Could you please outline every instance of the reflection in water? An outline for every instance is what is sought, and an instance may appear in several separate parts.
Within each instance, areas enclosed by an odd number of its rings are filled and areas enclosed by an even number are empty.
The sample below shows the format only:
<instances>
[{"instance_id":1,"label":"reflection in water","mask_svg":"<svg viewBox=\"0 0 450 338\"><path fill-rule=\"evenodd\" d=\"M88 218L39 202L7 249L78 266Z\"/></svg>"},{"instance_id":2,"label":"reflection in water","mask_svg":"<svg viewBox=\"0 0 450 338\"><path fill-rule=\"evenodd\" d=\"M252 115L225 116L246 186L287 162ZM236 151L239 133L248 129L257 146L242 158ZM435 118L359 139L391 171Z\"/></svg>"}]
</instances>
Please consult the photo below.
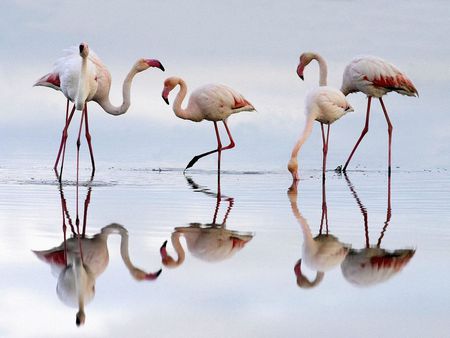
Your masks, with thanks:
<instances>
[{"instance_id":1,"label":"reflection in water","mask_svg":"<svg viewBox=\"0 0 450 338\"><path fill-rule=\"evenodd\" d=\"M128 232L122 225L115 223L103 227L100 232L91 237L86 236L87 211L89 206L92 188L89 186L84 205L83 222L82 232L79 231L78 203L78 185L77 189L77 210L75 227L73 223L67 208L67 204L61 184L60 192L63 220L63 231L64 241L58 246L47 250L33 251L37 257L51 266L52 274L58 279L56 291L60 300L68 306L77 308L76 321L77 326L84 324L85 320L84 306L92 300L95 294L95 281L105 270L109 262L107 239L110 234L119 234L121 238L120 251L122 259L133 278L139 281L144 280L155 280L161 272L147 273L133 265L129 257L128 244ZM70 239L66 239L66 221L70 227L71 235Z\"/></svg>"},{"instance_id":2,"label":"reflection in water","mask_svg":"<svg viewBox=\"0 0 450 338\"><path fill-rule=\"evenodd\" d=\"M185 239L188 251L195 257L208 262L218 262L227 259L231 257L240 250L253 238L253 234L248 232L240 232L226 229L226 222L229 215L234 204L234 198L220 195L220 176L219 174L217 194L212 192L207 189L196 184L190 177L186 176L187 182L194 190L216 198L216 206L214 212L212 223L191 223L186 227L176 227L171 236L171 242L177 254L177 260L173 259L167 252L167 241L162 245L161 250L162 263L167 267L172 268L180 266L185 261L185 252L180 241L182 235ZM223 217L222 222L218 221L218 216L221 202L227 202L227 208Z\"/></svg>"},{"instance_id":3,"label":"reflection in water","mask_svg":"<svg viewBox=\"0 0 450 338\"><path fill-rule=\"evenodd\" d=\"M371 286L386 281L402 270L414 255L415 250L407 249L402 249L390 251L381 248L381 243L389 224L391 217L391 179L390 175L388 176L387 205L386 219L376 245L370 245L369 236L368 217L368 213L358 196L356 191L348 176L345 174L345 178L350 189L362 213L364 219L365 237L365 248L361 249L351 249L341 266L342 273L347 281L357 286Z\"/></svg>"},{"instance_id":4,"label":"reflection in water","mask_svg":"<svg viewBox=\"0 0 450 338\"><path fill-rule=\"evenodd\" d=\"M303 245L302 259L297 262L294 268L298 286L304 288L312 288L319 284L322 280L326 271L331 270L343 262L349 250L348 246L342 243L334 236L329 233L326 197L325 177L323 178L322 185L322 213L319 234L313 238L312 233L307 221L300 212L297 205L297 192L298 180L294 180L288 191L288 195L293 213L301 226L304 240ZM312 282L302 273L301 266L302 260L311 269L317 272L315 278Z\"/></svg>"}]
</instances>

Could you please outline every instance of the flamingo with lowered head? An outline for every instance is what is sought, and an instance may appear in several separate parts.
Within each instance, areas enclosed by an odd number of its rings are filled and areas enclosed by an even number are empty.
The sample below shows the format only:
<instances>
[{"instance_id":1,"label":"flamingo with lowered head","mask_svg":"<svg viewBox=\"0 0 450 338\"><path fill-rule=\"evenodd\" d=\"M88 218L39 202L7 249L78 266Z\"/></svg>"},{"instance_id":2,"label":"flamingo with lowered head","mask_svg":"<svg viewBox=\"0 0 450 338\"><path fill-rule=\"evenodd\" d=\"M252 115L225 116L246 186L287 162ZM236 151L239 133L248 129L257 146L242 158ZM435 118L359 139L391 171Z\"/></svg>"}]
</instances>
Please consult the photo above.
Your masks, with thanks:
<instances>
[{"instance_id":1,"label":"flamingo with lowered head","mask_svg":"<svg viewBox=\"0 0 450 338\"><path fill-rule=\"evenodd\" d=\"M327 86L327 66L325 61L318 53L303 53L300 57L300 62L297 68L297 74L303 81L304 77L303 72L305 67L314 59L319 62L320 74L319 87L311 91L306 98L306 114L307 118L305 127L300 137L292 150L291 157L288 163L288 169L291 173L294 181L299 180L298 171L298 163L297 156L302 146L310 135L312 130L314 121L318 121L321 125L323 148L323 162L322 171L324 177L326 169L326 161L328 150L328 146L330 125L340 118L348 112L353 111L353 109L344 96L340 91L331 87ZM327 134L325 138L324 125L327 124Z\"/></svg>"},{"instance_id":2,"label":"flamingo with lowered head","mask_svg":"<svg viewBox=\"0 0 450 338\"><path fill-rule=\"evenodd\" d=\"M373 56L361 56L353 59L345 68L341 90L346 96L350 93L359 92L366 94L368 98L365 125L361 134L347 160L342 170L345 172L353 155L369 128L369 122L370 108L372 97L379 99L388 127L388 173L391 174L391 154L392 132L393 127L383 101L382 97L389 92L394 91L400 94L410 96L418 96L418 92L409 78L394 65L380 58Z\"/></svg>"},{"instance_id":3,"label":"flamingo with lowered head","mask_svg":"<svg viewBox=\"0 0 450 338\"><path fill-rule=\"evenodd\" d=\"M127 75L123 83L123 103L119 106L115 106L110 102L109 95L111 84L111 77L110 73L106 67L98 57L89 47L87 43L81 43L78 48L74 46L66 50L64 56L57 60L52 71L39 79L33 86L42 86L49 87L62 92L67 97L66 114L66 120L57 157L54 166L55 173L62 153L62 159L59 177L61 179L68 128L73 116L75 110L82 110L81 120L77 143L77 169L78 165L80 138L83 122L85 119L85 134L89 148L92 167L92 177L95 172L95 165L88 123L87 102L92 101L96 102L102 107L105 112L115 116L123 114L128 110L131 102L130 97L130 93L132 81L135 75L151 67L155 67L164 71L164 68L158 60L150 59L139 59L133 66ZM74 105L69 115L69 101L73 102Z\"/></svg>"},{"instance_id":4,"label":"flamingo with lowered head","mask_svg":"<svg viewBox=\"0 0 450 338\"><path fill-rule=\"evenodd\" d=\"M187 107L183 109L181 105L187 93L187 86L184 80L178 77L170 77L165 80L162 95L165 102L169 104L168 95L178 84L180 88L173 104L173 111L177 117L195 122L206 120L213 121L218 144L217 149L203 153L193 157L186 167L185 170L191 167L202 157L218 152L218 169L220 172L220 167L221 151L233 148L235 144L227 124L227 120L230 115L244 111L254 111L255 109L252 104L248 101L240 94L231 88L221 84L209 84L199 88L191 94ZM218 121L222 121L224 125L230 141L228 146L222 147L217 124Z\"/></svg>"}]
</instances>

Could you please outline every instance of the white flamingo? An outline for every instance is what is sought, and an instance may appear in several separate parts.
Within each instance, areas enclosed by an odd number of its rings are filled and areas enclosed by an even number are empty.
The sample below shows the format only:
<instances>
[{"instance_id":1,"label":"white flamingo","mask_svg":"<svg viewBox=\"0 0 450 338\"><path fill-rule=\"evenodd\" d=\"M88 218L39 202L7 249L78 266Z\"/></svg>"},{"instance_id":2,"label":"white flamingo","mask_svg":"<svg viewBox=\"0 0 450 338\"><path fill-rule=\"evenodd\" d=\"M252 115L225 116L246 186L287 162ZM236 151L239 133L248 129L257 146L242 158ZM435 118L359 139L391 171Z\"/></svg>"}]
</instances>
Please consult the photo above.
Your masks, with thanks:
<instances>
[{"instance_id":1,"label":"white flamingo","mask_svg":"<svg viewBox=\"0 0 450 338\"><path fill-rule=\"evenodd\" d=\"M349 163L353 155L369 128L369 122L370 108L372 97L379 99L388 127L388 172L390 175L391 169L391 154L392 132L393 127L383 101L382 97L389 92L394 91L400 94L410 96L418 96L418 92L410 79L394 65L380 58L373 56L362 56L354 58L346 67L343 76L341 91L346 95L350 93L359 92L366 94L368 98L365 125L361 134L347 160L343 168L344 172L347 168Z\"/></svg>"},{"instance_id":2,"label":"white flamingo","mask_svg":"<svg viewBox=\"0 0 450 338\"><path fill-rule=\"evenodd\" d=\"M311 230L307 221L299 211L297 203L297 190L298 180L294 180L288 192L288 196L290 201L292 212L300 225L303 233L303 243L302 258L295 265L294 270L297 280L298 286L304 288L311 288L317 286L323 279L326 272L331 270L343 262L349 251L349 246L340 242L337 237L328 233L328 224L327 209L325 187L325 180L322 181L322 216L319 234L313 238ZM302 260L310 268L316 271L316 276L312 282L302 273L301 266ZM326 226L326 233L322 233L324 221Z\"/></svg>"},{"instance_id":3,"label":"white flamingo","mask_svg":"<svg viewBox=\"0 0 450 338\"><path fill-rule=\"evenodd\" d=\"M78 167L78 162L81 132L83 123L85 120L85 134L89 148L92 167L92 177L95 171L95 164L91 142L91 137L88 124L87 102L92 101L96 102L102 107L105 112L115 116L123 114L127 111L131 103L130 92L132 81L136 74L151 67L155 67L164 71L164 68L158 60L150 59L140 59L133 66L123 82L123 103L119 106L115 106L110 102L109 95L111 84L111 77L110 73L106 67L93 51L91 51L86 43L81 43L78 48L72 47L64 51L65 55L57 60L52 71L39 79L33 86L42 86L49 87L62 92L67 99L66 112L66 120L57 157L54 166L55 173L62 153L62 159L61 168L59 176L61 180L68 127L76 110L82 110L81 122L77 142L77 169ZM73 102L74 105L69 115L69 101Z\"/></svg>"},{"instance_id":4,"label":"white flamingo","mask_svg":"<svg viewBox=\"0 0 450 338\"><path fill-rule=\"evenodd\" d=\"M169 104L168 95L178 84L180 88L173 104L173 111L177 117L195 122L206 120L213 122L218 144L217 149L195 156L188 164L185 169L186 170L191 167L202 157L218 152L218 169L220 170L221 151L233 148L235 144L227 124L227 120L230 115L244 111L251 111L255 110L252 104L248 101L240 94L231 88L227 86L219 84L209 84L195 90L190 96L187 107L183 109L181 105L187 93L187 86L184 80L178 77L171 77L165 80L162 95L165 102ZM218 121L222 121L231 143L228 146L222 147L217 124Z\"/></svg>"},{"instance_id":5,"label":"white flamingo","mask_svg":"<svg viewBox=\"0 0 450 338\"><path fill-rule=\"evenodd\" d=\"M109 256L107 244L107 239L110 234L117 233L121 236L120 250L122 259L125 265L133 278L138 281L149 280L155 280L161 272L161 269L153 273L148 273L134 266L129 257L128 240L128 231L120 224L113 223L101 229L99 233L90 238L73 237L66 240L60 245L49 250L33 251L37 257L51 266L52 272L58 279L57 286L57 293L60 300L70 307L78 307L78 311L76 315L76 322L77 326L84 324L85 320L85 313L84 309L85 305L91 301L95 294L95 284L96 280L105 270L109 262Z\"/></svg>"},{"instance_id":6,"label":"white flamingo","mask_svg":"<svg viewBox=\"0 0 450 338\"><path fill-rule=\"evenodd\" d=\"M300 56L300 62L297 68L297 73L300 78L304 79L303 70L313 60L318 60L320 71L319 87L313 90L307 95L306 102L306 124L300 137L293 148L290 159L288 163L288 169L291 173L294 181L299 179L298 170L298 162L297 157L300 150L312 131L314 121L320 122L321 126L323 146L323 160L322 171L324 176L326 169L326 161L328 150L328 146L330 125L347 113L354 110L346 99L342 92L327 85L327 68L325 60L319 54L310 52L304 53ZM327 132L325 137L324 124L327 124Z\"/></svg>"}]
</instances>

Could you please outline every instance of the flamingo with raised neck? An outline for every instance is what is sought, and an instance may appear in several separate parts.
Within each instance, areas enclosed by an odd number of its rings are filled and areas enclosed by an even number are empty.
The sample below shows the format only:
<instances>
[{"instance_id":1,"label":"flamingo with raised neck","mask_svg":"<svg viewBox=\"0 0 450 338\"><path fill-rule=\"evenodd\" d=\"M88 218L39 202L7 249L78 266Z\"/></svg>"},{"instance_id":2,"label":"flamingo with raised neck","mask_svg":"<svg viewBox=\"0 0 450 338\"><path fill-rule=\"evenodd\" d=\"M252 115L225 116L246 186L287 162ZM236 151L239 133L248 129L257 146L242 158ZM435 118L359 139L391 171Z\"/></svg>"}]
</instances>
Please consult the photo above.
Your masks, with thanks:
<instances>
[{"instance_id":1,"label":"flamingo with raised neck","mask_svg":"<svg viewBox=\"0 0 450 338\"><path fill-rule=\"evenodd\" d=\"M79 155L80 139L83 123L85 121L85 134L89 148L92 167L92 178L95 172L95 165L88 123L87 102L92 101L97 102L103 109L107 113L115 116L123 114L127 111L131 103L130 94L132 81L135 75L151 67L155 67L164 71L164 68L158 60L150 59L139 59L133 66L127 75L123 83L122 92L122 97L123 101L121 105L115 107L110 101L109 96L111 84L111 75L107 68L92 50L90 50L87 43L82 43L77 47L72 47L64 51L64 56L57 60L53 70L39 79L33 86L42 86L49 87L62 92L67 99L65 124L56 160L54 165L54 169L61 181L68 129L75 111L80 109L82 113L77 142L77 158ZM58 175L57 168L62 154L61 168ZM74 106L69 114L69 102L74 102Z\"/></svg>"}]
</instances>

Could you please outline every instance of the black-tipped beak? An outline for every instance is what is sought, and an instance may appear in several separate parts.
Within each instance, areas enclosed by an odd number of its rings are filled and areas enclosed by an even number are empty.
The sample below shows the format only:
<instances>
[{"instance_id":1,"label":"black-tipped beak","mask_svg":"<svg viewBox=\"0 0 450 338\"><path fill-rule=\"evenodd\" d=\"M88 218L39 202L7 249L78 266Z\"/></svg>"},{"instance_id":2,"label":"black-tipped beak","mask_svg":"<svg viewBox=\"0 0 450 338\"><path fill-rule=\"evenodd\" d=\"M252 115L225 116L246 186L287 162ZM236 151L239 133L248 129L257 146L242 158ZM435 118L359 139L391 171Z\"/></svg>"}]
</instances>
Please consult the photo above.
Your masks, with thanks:
<instances>
[{"instance_id":1,"label":"black-tipped beak","mask_svg":"<svg viewBox=\"0 0 450 338\"><path fill-rule=\"evenodd\" d=\"M303 80L304 80L304 76L302 75L298 76Z\"/></svg>"},{"instance_id":2,"label":"black-tipped beak","mask_svg":"<svg viewBox=\"0 0 450 338\"><path fill-rule=\"evenodd\" d=\"M165 70L164 66L160 63L158 68L164 72Z\"/></svg>"},{"instance_id":3,"label":"black-tipped beak","mask_svg":"<svg viewBox=\"0 0 450 338\"><path fill-rule=\"evenodd\" d=\"M170 104L168 98L163 95L162 96L163 100L165 101L168 106Z\"/></svg>"}]
</instances>

